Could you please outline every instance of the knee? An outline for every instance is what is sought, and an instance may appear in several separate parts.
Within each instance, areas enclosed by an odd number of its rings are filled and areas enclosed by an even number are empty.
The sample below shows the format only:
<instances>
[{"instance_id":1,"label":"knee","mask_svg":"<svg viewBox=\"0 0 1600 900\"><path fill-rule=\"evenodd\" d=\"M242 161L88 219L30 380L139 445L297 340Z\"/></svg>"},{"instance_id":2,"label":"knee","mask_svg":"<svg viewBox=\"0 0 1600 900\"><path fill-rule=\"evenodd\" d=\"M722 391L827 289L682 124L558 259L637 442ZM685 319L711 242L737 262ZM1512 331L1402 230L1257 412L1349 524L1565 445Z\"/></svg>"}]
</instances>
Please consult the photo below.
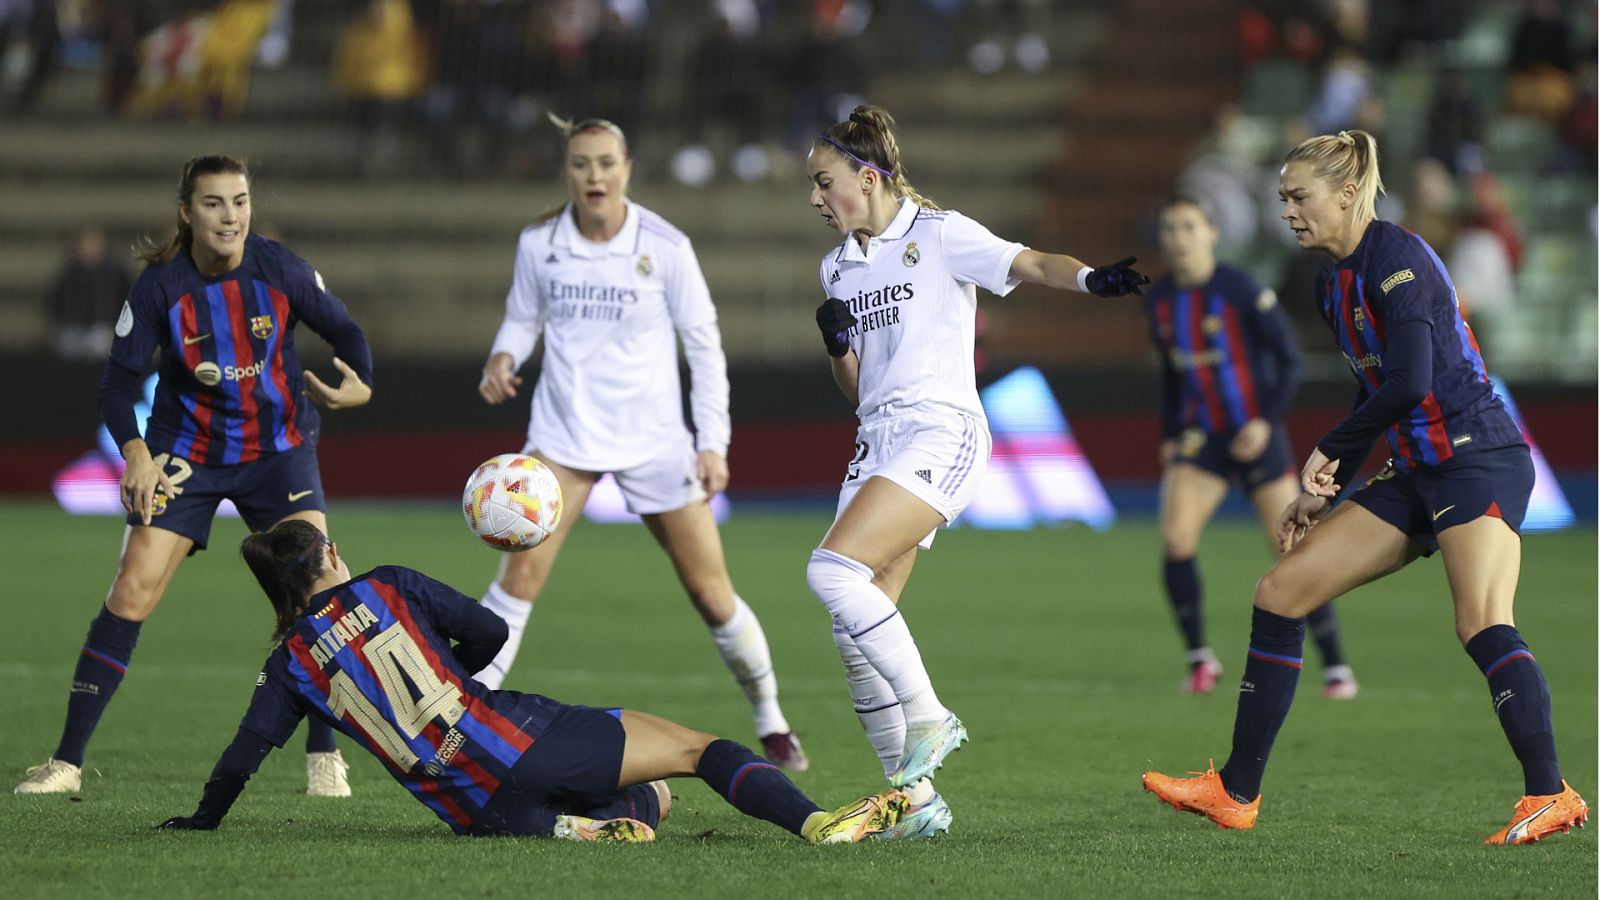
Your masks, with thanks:
<instances>
[{"instance_id":1,"label":"knee","mask_svg":"<svg viewBox=\"0 0 1600 900\"><path fill-rule=\"evenodd\" d=\"M123 619L138 622L145 620L153 612L161 597L161 586L159 582L150 580L130 571L123 571L118 574L105 602L106 608L113 614Z\"/></svg>"},{"instance_id":2,"label":"knee","mask_svg":"<svg viewBox=\"0 0 1600 900\"><path fill-rule=\"evenodd\" d=\"M1183 533L1176 529L1167 528L1162 530L1164 560L1175 562L1193 558L1197 554L1199 539L1199 534Z\"/></svg>"},{"instance_id":3,"label":"knee","mask_svg":"<svg viewBox=\"0 0 1600 900\"><path fill-rule=\"evenodd\" d=\"M872 570L864 564L829 550L819 548L813 551L807 566L806 574L807 582L813 592L826 599L833 591L857 583L872 582L874 576Z\"/></svg>"},{"instance_id":4,"label":"knee","mask_svg":"<svg viewBox=\"0 0 1600 900\"><path fill-rule=\"evenodd\" d=\"M668 817L672 806L672 796L667 782L663 780L659 780L649 783L655 791L658 799L659 811L657 825L664 824Z\"/></svg>"},{"instance_id":5,"label":"knee","mask_svg":"<svg viewBox=\"0 0 1600 900\"><path fill-rule=\"evenodd\" d=\"M1301 618L1318 605L1303 585L1297 584L1295 579L1276 565L1258 580L1254 596L1254 606L1275 614L1291 618Z\"/></svg>"}]
</instances>

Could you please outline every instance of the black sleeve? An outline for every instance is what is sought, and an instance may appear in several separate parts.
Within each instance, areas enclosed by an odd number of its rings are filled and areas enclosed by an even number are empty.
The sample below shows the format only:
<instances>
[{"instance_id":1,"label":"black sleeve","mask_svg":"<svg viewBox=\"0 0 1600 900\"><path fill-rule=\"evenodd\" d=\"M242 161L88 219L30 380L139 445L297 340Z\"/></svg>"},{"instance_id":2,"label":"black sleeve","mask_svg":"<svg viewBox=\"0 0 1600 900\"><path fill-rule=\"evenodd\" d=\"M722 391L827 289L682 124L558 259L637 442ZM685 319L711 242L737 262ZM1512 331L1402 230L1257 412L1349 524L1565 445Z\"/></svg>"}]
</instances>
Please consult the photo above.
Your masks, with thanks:
<instances>
[{"instance_id":1,"label":"black sleeve","mask_svg":"<svg viewBox=\"0 0 1600 900\"><path fill-rule=\"evenodd\" d=\"M252 775L256 772L264 759L273 748L273 743L245 728L241 727L216 764L206 785L202 799L193 818L215 825L224 818Z\"/></svg>"},{"instance_id":2,"label":"black sleeve","mask_svg":"<svg viewBox=\"0 0 1600 900\"><path fill-rule=\"evenodd\" d=\"M1428 395L1432 379L1432 327L1427 321L1412 319L1391 327L1387 333L1388 377L1384 384L1320 441L1317 447L1325 456L1342 460L1334 480L1344 487L1348 483L1339 476L1354 476L1353 467L1358 467L1377 438L1388 428L1409 414Z\"/></svg>"},{"instance_id":3,"label":"black sleeve","mask_svg":"<svg viewBox=\"0 0 1600 900\"><path fill-rule=\"evenodd\" d=\"M1251 322L1265 353L1272 357L1277 377L1269 390L1262 391L1258 399L1262 417L1273 422L1280 422L1286 417L1300 386L1302 368L1300 351L1294 337L1292 324L1280 305L1274 299L1263 309L1267 296L1265 292L1252 306Z\"/></svg>"},{"instance_id":4,"label":"black sleeve","mask_svg":"<svg viewBox=\"0 0 1600 900\"><path fill-rule=\"evenodd\" d=\"M1180 407L1180 395L1181 389L1180 376L1174 367L1159 334L1154 307L1155 301L1153 297L1146 305L1146 314L1150 339L1155 350L1161 370L1161 392L1160 405L1162 434L1164 439L1177 438L1183 429Z\"/></svg>"},{"instance_id":5,"label":"black sleeve","mask_svg":"<svg viewBox=\"0 0 1600 900\"><path fill-rule=\"evenodd\" d=\"M427 611L431 625L441 636L456 642L451 650L457 661L471 674L477 674L490 663L509 637L509 627L498 615L451 587L414 570L395 569L411 582L406 593Z\"/></svg>"},{"instance_id":6,"label":"black sleeve","mask_svg":"<svg viewBox=\"0 0 1600 900\"><path fill-rule=\"evenodd\" d=\"M296 298L295 312L308 326L330 344L336 356L352 368L363 383L371 387L373 383L373 361L369 343L362 329L350 315L344 301L327 291L321 276L308 263L293 257L285 264L294 270L292 276L297 282L297 289L290 295Z\"/></svg>"},{"instance_id":7,"label":"black sleeve","mask_svg":"<svg viewBox=\"0 0 1600 900\"><path fill-rule=\"evenodd\" d=\"M139 431L134 408L141 393L142 373L128 368L114 360L108 360L98 392L98 408L102 419L119 449L130 440L143 437Z\"/></svg>"}]
</instances>

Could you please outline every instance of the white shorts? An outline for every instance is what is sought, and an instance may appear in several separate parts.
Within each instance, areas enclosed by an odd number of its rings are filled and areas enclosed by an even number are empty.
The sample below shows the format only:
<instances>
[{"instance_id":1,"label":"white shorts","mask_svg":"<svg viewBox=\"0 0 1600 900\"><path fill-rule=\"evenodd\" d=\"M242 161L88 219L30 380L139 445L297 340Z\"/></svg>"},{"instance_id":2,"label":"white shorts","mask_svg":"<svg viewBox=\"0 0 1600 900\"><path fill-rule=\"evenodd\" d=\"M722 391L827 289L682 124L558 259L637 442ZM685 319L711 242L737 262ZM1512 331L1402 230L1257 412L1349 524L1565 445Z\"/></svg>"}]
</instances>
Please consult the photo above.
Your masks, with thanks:
<instances>
[{"instance_id":1,"label":"white shorts","mask_svg":"<svg viewBox=\"0 0 1600 900\"><path fill-rule=\"evenodd\" d=\"M677 442L668 444L663 452L652 459L631 468L611 472L622 494L628 512L640 516L672 512L709 498L698 476L698 455L694 447L692 435L685 431ZM581 471L597 471L581 465L561 460L551 460L561 465ZM520 452L542 457L531 440Z\"/></svg>"},{"instance_id":2,"label":"white shorts","mask_svg":"<svg viewBox=\"0 0 1600 900\"><path fill-rule=\"evenodd\" d=\"M917 410L861 424L858 430L855 453L842 485L835 519L846 509L866 480L875 476L886 478L908 491L941 514L947 525L955 520L971 502L988 464L993 442L985 421L951 410L932 412ZM928 534L917 546L930 549L936 530Z\"/></svg>"}]
</instances>

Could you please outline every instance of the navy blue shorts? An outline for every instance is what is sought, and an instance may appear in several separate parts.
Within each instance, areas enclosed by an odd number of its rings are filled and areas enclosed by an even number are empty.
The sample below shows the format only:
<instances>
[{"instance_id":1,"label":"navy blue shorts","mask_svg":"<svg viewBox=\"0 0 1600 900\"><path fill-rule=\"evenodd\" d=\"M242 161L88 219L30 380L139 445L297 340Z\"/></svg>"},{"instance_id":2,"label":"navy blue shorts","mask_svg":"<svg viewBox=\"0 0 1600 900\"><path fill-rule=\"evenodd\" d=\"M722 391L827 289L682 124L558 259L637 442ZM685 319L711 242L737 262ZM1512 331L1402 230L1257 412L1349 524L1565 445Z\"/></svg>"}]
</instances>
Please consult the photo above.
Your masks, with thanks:
<instances>
[{"instance_id":1,"label":"navy blue shorts","mask_svg":"<svg viewBox=\"0 0 1600 900\"><path fill-rule=\"evenodd\" d=\"M1349 497L1353 501L1395 527L1423 548L1426 557L1439 550L1437 535L1444 530L1489 515L1502 519L1518 534L1525 517L1534 480L1534 472L1528 447L1520 444L1455 457L1436 467L1419 468L1408 475L1399 473L1391 463Z\"/></svg>"},{"instance_id":2,"label":"navy blue shorts","mask_svg":"<svg viewBox=\"0 0 1600 900\"><path fill-rule=\"evenodd\" d=\"M557 815L568 814L597 819L631 817L654 827L660 822L659 796L649 783L618 789L625 738L618 711L581 706L566 706L555 716L513 768L476 819L469 833L480 836L507 835L549 835Z\"/></svg>"},{"instance_id":3,"label":"navy blue shorts","mask_svg":"<svg viewBox=\"0 0 1600 900\"><path fill-rule=\"evenodd\" d=\"M197 550L205 549L217 508L224 499L232 500L251 531L263 531L291 513L313 510L327 512L314 445L304 444L291 450L275 453L249 463L221 466L194 464L180 458L168 460L163 468L179 495L167 499L158 489L151 525L191 538ZM125 521L131 525L141 524L141 518L130 513Z\"/></svg>"},{"instance_id":4,"label":"navy blue shorts","mask_svg":"<svg viewBox=\"0 0 1600 900\"><path fill-rule=\"evenodd\" d=\"M1249 494L1263 485L1295 472L1289 440L1284 426L1280 423L1274 426L1267 446L1259 457L1249 462L1239 462L1231 457L1228 447L1236 432L1224 432L1208 435L1200 428L1191 428L1180 434L1175 462L1191 465L1230 481L1240 483Z\"/></svg>"}]
</instances>

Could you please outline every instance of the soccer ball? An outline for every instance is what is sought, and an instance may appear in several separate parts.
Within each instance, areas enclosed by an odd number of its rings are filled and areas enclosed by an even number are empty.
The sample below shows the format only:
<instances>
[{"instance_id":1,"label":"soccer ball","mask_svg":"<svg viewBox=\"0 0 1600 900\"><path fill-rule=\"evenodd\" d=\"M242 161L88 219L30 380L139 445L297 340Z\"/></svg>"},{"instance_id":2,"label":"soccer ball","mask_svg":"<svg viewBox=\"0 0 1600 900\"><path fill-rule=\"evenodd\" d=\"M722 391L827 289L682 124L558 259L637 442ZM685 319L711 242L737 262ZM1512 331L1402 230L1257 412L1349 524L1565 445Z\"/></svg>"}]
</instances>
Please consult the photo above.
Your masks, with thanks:
<instances>
[{"instance_id":1,"label":"soccer ball","mask_svg":"<svg viewBox=\"0 0 1600 900\"><path fill-rule=\"evenodd\" d=\"M556 529L562 514L562 494L556 475L538 459L518 454L501 454L481 464L466 482L462 502L465 519L469 527L480 539L499 550L516 552L531 549L544 541Z\"/></svg>"}]
</instances>

